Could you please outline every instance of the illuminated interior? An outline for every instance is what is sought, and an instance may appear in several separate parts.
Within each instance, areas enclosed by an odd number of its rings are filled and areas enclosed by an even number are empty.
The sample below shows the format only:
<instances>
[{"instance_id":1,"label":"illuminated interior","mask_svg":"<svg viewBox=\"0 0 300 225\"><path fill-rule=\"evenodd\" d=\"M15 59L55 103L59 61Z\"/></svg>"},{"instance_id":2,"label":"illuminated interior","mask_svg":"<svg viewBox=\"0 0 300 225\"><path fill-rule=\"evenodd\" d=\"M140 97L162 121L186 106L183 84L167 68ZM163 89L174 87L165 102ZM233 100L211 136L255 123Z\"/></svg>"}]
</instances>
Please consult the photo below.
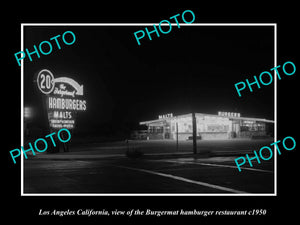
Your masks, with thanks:
<instances>
[{"instance_id":1,"label":"illuminated interior","mask_svg":"<svg viewBox=\"0 0 300 225\"><path fill-rule=\"evenodd\" d=\"M258 136L262 137L270 135L266 126L272 126L275 121L258 118L241 117L239 113L218 113L217 115L211 114L195 113L196 121L197 139L205 140L210 139L222 139L245 138L250 138ZM148 131L141 131L142 137L148 139L171 139L176 140L178 135L178 140L187 140L191 139L193 127L192 120L192 113L188 114L173 116L160 116L155 120L140 122L140 125L146 125ZM136 134L137 139L139 139L138 135Z\"/></svg>"}]
</instances>

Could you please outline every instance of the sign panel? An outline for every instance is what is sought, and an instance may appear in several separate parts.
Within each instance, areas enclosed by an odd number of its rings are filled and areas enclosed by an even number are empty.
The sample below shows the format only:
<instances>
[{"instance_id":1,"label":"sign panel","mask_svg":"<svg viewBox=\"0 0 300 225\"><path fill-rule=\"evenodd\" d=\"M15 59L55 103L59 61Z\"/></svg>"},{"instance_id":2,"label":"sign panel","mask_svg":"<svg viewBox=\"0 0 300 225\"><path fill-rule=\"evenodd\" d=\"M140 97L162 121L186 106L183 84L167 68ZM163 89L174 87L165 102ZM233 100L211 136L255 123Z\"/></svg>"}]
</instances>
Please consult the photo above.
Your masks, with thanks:
<instances>
[{"instance_id":1,"label":"sign panel","mask_svg":"<svg viewBox=\"0 0 300 225\"><path fill-rule=\"evenodd\" d=\"M219 116L234 117L240 117L240 113L230 112L223 112L219 111L218 114Z\"/></svg>"},{"instance_id":2,"label":"sign panel","mask_svg":"<svg viewBox=\"0 0 300 225\"><path fill-rule=\"evenodd\" d=\"M76 120L77 113L81 111L85 111L87 107L86 100L83 99L83 85L79 85L76 81L71 78L67 77L62 77L54 78L53 74L48 69L43 69L38 73L37 78L37 83L38 89L45 95L46 106L48 114L48 119L50 128L55 129L67 128L68 129L74 129Z\"/></svg>"},{"instance_id":3,"label":"sign panel","mask_svg":"<svg viewBox=\"0 0 300 225\"><path fill-rule=\"evenodd\" d=\"M167 114L159 115L158 118L161 119L170 118L174 116L172 115L174 114L171 113Z\"/></svg>"}]
</instances>

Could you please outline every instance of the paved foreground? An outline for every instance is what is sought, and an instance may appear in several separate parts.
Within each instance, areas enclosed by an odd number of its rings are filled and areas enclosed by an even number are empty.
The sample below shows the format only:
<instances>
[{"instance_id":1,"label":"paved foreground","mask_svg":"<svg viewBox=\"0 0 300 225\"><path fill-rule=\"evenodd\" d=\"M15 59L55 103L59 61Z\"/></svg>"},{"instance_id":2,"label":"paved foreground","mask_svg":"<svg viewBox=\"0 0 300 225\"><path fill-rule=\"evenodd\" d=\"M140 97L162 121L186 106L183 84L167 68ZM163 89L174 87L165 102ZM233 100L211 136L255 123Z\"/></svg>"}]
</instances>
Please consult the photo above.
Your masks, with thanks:
<instances>
[{"instance_id":1,"label":"paved foreground","mask_svg":"<svg viewBox=\"0 0 300 225\"><path fill-rule=\"evenodd\" d=\"M274 193L274 165L272 160L264 161L260 164L253 162L253 167L243 167L242 173L238 171L235 165L234 160L237 156L232 155L232 151L228 154L229 145L224 150L224 155L217 154L199 155L195 157L191 154L187 152L168 153L154 149L140 158L129 158L125 156L124 151L112 151L110 155L105 151L97 151L89 149L83 153L82 151L56 154L43 154L36 156L24 161L24 194L112 194L213 194L217 193L222 194L247 194L251 193L260 194L270 194ZM220 151L220 149L216 148L211 153ZM214 149L212 145L208 148ZM237 151L240 146L235 148Z\"/></svg>"}]
</instances>

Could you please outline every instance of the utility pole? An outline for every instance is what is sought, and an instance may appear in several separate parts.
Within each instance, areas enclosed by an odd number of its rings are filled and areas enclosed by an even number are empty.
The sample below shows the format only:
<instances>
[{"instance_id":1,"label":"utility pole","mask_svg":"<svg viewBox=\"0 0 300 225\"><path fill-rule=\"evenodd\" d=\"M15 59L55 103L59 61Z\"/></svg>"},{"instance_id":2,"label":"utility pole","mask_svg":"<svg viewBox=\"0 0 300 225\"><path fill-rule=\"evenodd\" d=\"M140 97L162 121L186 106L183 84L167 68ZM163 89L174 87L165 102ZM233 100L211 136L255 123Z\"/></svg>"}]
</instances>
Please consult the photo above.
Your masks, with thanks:
<instances>
[{"instance_id":1,"label":"utility pole","mask_svg":"<svg viewBox=\"0 0 300 225\"><path fill-rule=\"evenodd\" d=\"M193 154L197 154L197 134L196 119L194 111L192 114L192 122L193 138Z\"/></svg>"},{"instance_id":2,"label":"utility pole","mask_svg":"<svg viewBox=\"0 0 300 225\"><path fill-rule=\"evenodd\" d=\"M176 121L176 149L178 152L178 124Z\"/></svg>"}]
</instances>

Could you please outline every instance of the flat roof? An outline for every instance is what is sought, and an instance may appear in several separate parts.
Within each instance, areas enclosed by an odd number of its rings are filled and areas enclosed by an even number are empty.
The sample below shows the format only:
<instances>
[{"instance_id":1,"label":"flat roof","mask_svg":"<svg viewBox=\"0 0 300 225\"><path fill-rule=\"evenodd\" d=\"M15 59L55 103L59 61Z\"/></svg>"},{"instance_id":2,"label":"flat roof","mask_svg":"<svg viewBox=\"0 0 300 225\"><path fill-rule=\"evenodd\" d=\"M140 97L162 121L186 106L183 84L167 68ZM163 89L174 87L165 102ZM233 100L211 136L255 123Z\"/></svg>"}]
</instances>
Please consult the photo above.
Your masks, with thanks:
<instances>
[{"instance_id":1,"label":"flat roof","mask_svg":"<svg viewBox=\"0 0 300 225\"><path fill-rule=\"evenodd\" d=\"M241 117L227 116L223 116L215 114L197 113L194 114L197 116L211 116L215 117L228 118L234 120L242 120L253 121L269 123L275 123L273 122L275 121L262 118ZM190 116L192 116L192 113L188 113L188 114L179 115L171 117L164 118L152 120L147 121L143 121L138 124L143 125L145 125L155 123L162 123L166 121L171 120L178 118L182 118Z\"/></svg>"}]
</instances>

